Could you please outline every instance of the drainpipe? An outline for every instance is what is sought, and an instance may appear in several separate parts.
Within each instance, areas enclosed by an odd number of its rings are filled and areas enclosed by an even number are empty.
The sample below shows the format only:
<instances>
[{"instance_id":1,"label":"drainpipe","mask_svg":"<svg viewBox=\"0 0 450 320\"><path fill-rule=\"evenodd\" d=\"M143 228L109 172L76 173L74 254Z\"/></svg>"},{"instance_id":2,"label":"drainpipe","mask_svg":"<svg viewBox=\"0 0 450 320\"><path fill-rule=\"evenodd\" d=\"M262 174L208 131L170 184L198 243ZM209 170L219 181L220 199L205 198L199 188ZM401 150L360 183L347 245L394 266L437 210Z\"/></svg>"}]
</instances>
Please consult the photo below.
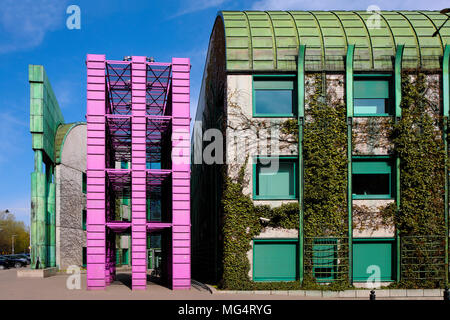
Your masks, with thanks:
<instances>
[{"instance_id":1,"label":"drainpipe","mask_svg":"<svg viewBox=\"0 0 450 320\"><path fill-rule=\"evenodd\" d=\"M352 129L353 107L353 63L355 44L349 44L347 49L346 62L346 95L347 117L347 156L348 160L347 175L347 200L348 222L348 255L349 273L348 275L350 284L353 283L353 278L352 269L353 259L352 252L353 254L352 241L353 236L352 219Z\"/></svg>"},{"instance_id":2,"label":"drainpipe","mask_svg":"<svg viewBox=\"0 0 450 320\"><path fill-rule=\"evenodd\" d=\"M401 117L402 112L401 110L402 88L402 56L403 58L404 45L397 45L395 60L395 79L395 123L398 123ZM401 281L401 243L400 234L398 228L396 228L396 245L397 259L396 264L397 282ZM396 204L397 212L399 212L400 208L400 158L397 154L396 159Z\"/></svg>"},{"instance_id":3,"label":"drainpipe","mask_svg":"<svg viewBox=\"0 0 450 320\"><path fill-rule=\"evenodd\" d=\"M448 247L449 243L448 209L449 211L448 197L449 199L448 189L448 185L449 181L448 176L448 142L447 138L448 126L448 121L450 105L450 66L449 68L450 60L450 45L447 44L445 47L443 59L443 122L443 135L445 155L445 194L444 203L445 231L445 266L446 270L445 275L445 285L448 285L449 272L448 268L449 264L449 252Z\"/></svg>"},{"instance_id":4,"label":"drainpipe","mask_svg":"<svg viewBox=\"0 0 450 320\"><path fill-rule=\"evenodd\" d=\"M304 115L305 92L304 88L305 78L305 55L306 45L300 45L299 47L297 72L298 108L298 152L299 192L299 231L299 276L300 284L303 284L304 272L304 244L303 221L304 212L303 197L304 182L303 165L303 137Z\"/></svg>"}]
</instances>

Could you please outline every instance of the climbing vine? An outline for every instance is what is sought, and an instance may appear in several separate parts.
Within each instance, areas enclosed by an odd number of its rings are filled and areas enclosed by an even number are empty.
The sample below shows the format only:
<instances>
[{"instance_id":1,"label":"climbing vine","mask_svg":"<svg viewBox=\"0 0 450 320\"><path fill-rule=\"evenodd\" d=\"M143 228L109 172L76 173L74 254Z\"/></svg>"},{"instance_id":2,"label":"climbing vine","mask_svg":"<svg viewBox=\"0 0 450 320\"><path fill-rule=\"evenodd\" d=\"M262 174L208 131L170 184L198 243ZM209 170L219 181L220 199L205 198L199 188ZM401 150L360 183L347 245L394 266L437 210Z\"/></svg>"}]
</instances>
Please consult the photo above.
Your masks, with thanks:
<instances>
[{"instance_id":1,"label":"climbing vine","mask_svg":"<svg viewBox=\"0 0 450 320\"><path fill-rule=\"evenodd\" d=\"M251 240L262 231L263 227L260 218L270 219L269 226L282 226L288 228L298 228L298 203L292 203L285 204L277 208L273 209L267 206L255 206L250 196L244 194L243 190L245 182L245 170L246 162L240 169L237 178L233 180L230 176L225 176L225 188L223 194L222 202L224 210L224 225L223 229L224 241L224 269L221 287L227 289L242 290L269 289L298 289L300 285L298 281L288 282L252 282L249 278L250 264L246 253L251 249Z\"/></svg>"},{"instance_id":2,"label":"climbing vine","mask_svg":"<svg viewBox=\"0 0 450 320\"><path fill-rule=\"evenodd\" d=\"M404 75L402 79L402 118L393 126L392 139L395 145L395 150L401 160L400 167L400 209L395 215L395 224L399 231L402 240L401 257L401 281L398 285L406 287L437 287L442 286L445 278L445 233L444 202L445 169L446 157L442 135L442 118L439 114L438 102L431 100L432 92L438 90L438 84L431 81L422 72L414 75Z\"/></svg>"},{"instance_id":3,"label":"climbing vine","mask_svg":"<svg viewBox=\"0 0 450 320\"><path fill-rule=\"evenodd\" d=\"M353 227L362 230L396 227L401 237L401 282L390 287L442 287L445 269L443 260L445 256L444 189L446 156L442 136L442 119L439 115L438 103L429 98L435 89L421 72L415 75L404 75L402 79L402 117L396 122L390 117L356 121L352 135L355 154L377 154L381 148L383 153L394 154L401 159L400 171L400 207L398 211L395 202L371 208L361 204L353 205ZM348 268L347 155L347 136L346 105L329 90L324 96L321 74L315 74L307 79L308 88L303 135L304 187L304 217L303 221L305 274L302 289L328 289L341 290L349 287ZM235 179L226 174L222 202L224 213L223 229L224 241L224 268L221 288L243 290L270 289L300 289L300 281L255 283L249 278L250 264L247 254L251 249L252 239L259 235L265 227L299 229L299 203L287 203L275 208L265 205L255 205L250 197L243 192L246 185L244 163ZM336 281L327 286L317 282L314 266L316 239L327 239L337 251ZM289 119L279 123L254 123L252 119L245 118L244 127L264 130L274 125L279 126L283 138L288 145L297 144L299 136L297 119Z\"/></svg>"}]
</instances>

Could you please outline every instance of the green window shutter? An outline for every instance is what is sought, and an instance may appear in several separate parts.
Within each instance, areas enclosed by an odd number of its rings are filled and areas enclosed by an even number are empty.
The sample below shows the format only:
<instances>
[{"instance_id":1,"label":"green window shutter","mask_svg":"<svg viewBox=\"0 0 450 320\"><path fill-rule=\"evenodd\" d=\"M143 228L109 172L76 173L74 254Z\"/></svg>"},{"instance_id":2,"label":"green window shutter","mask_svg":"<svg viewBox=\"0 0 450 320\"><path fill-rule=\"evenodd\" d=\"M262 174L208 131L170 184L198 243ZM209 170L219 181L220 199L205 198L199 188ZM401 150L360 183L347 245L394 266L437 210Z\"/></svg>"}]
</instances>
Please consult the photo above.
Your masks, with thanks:
<instances>
[{"instance_id":1,"label":"green window shutter","mask_svg":"<svg viewBox=\"0 0 450 320\"><path fill-rule=\"evenodd\" d=\"M253 280L258 281L296 281L297 250L297 241L282 241L278 240L270 241L260 241L254 240L253 253Z\"/></svg>"},{"instance_id":2,"label":"green window shutter","mask_svg":"<svg viewBox=\"0 0 450 320\"><path fill-rule=\"evenodd\" d=\"M352 166L352 172L355 174L391 174L392 170L392 163L388 160L383 161L371 160L364 160L360 161L357 159L353 159Z\"/></svg>"},{"instance_id":3,"label":"green window shutter","mask_svg":"<svg viewBox=\"0 0 450 320\"><path fill-rule=\"evenodd\" d=\"M254 80L254 89L256 90L260 89L271 90L293 90L294 88L294 84L292 80Z\"/></svg>"},{"instance_id":4,"label":"green window shutter","mask_svg":"<svg viewBox=\"0 0 450 320\"><path fill-rule=\"evenodd\" d=\"M356 281L363 282L367 281L370 276L372 276L373 272L369 267L374 266L379 267L380 275L374 279L376 280L381 281L390 281L394 280L394 276L393 271L396 269L392 266L395 259L393 259L395 246L395 241L388 239L383 240L353 239L353 280Z\"/></svg>"},{"instance_id":5,"label":"green window shutter","mask_svg":"<svg viewBox=\"0 0 450 320\"><path fill-rule=\"evenodd\" d=\"M389 80L354 80L354 99L389 99Z\"/></svg>"},{"instance_id":6,"label":"green window shutter","mask_svg":"<svg viewBox=\"0 0 450 320\"><path fill-rule=\"evenodd\" d=\"M389 80L375 80L371 79L359 80L355 79L354 84L354 114L357 115L367 116L374 115L386 115L390 112L389 108L390 104L389 100L390 98L390 89Z\"/></svg>"}]
</instances>

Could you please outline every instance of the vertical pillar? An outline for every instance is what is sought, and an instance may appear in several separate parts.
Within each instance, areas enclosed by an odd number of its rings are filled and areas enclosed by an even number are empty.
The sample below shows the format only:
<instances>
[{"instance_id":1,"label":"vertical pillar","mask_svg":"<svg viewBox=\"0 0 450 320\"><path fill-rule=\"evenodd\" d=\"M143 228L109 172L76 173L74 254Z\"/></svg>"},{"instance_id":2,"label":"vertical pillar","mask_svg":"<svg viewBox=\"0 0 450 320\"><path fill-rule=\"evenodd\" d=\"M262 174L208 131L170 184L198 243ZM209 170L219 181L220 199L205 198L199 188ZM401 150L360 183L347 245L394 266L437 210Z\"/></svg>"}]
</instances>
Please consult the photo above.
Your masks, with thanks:
<instances>
[{"instance_id":1,"label":"vertical pillar","mask_svg":"<svg viewBox=\"0 0 450 320\"><path fill-rule=\"evenodd\" d=\"M105 99L106 95L105 88L105 55L98 55L88 54L86 63L87 67L87 178L87 284L87 290L100 290L105 289L105 273L106 253L105 243L106 239L105 216L105 108Z\"/></svg>"},{"instance_id":2,"label":"vertical pillar","mask_svg":"<svg viewBox=\"0 0 450 320\"><path fill-rule=\"evenodd\" d=\"M443 119L444 117L443 126L443 136L445 152L445 199L444 203L445 233L445 285L448 286L449 276L449 227L448 223L449 197L448 190L449 192L448 183L449 185L448 172L448 127L448 123L450 104L450 45L448 44L444 48L443 63Z\"/></svg>"},{"instance_id":3,"label":"vertical pillar","mask_svg":"<svg viewBox=\"0 0 450 320\"><path fill-rule=\"evenodd\" d=\"M34 269L41 269L46 267L47 261L46 234L46 214L47 210L46 187L46 178L43 166L43 150L35 150L34 158L35 166L35 170L31 176L31 197L32 201L31 212L31 256L32 260L31 267Z\"/></svg>"},{"instance_id":4,"label":"vertical pillar","mask_svg":"<svg viewBox=\"0 0 450 320\"><path fill-rule=\"evenodd\" d=\"M187 58L173 58L172 61L172 254L168 262L172 264L171 272L172 270L172 289L189 289L191 285L190 250L191 241L190 234L190 136L189 132L190 128L190 60Z\"/></svg>"},{"instance_id":5,"label":"vertical pillar","mask_svg":"<svg viewBox=\"0 0 450 320\"><path fill-rule=\"evenodd\" d=\"M299 132L298 143L298 162L299 174L298 178L299 192L299 280L301 284L303 283L304 269L304 259L303 255L304 251L303 216L304 212L303 195L304 182L303 175L304 171L303 166L303 136L304 114L305 92L305 57L306 45L300 45L299 47L297 71L298 99L298 128Z\"/></svg>"},{"instance_id":6,"label":"vertical pillar","mask_svg":"<svg viewBox=\"0 0 450 320\"><path fill-rule=\"evenodd\" d=\"M348 256L349 262L349 282L353 283L353 275L352 271L353 257L352 242L353 238L352 217L352 129L353 107L353 61L355 44L348 45L346 60L346 95L347 117L347 153L348 161L347 176L348 183L347 183L348 227L348 247L349 252Z\"/></svg>"},{"instance_id":7,"label":"vertical pillar","mask_svg":"<svg viewBox=\"0 0 450 320\"><path fill-rule=\"evenodd\" d=\"M394 71L395 93L395 120L396 124L400 119L402 114L401 106L402 92L402 60L404 48L404 45L397 45L396 51ZM400 158L397 153L395 160L396 175L396 194L395 194L397 213L400 209ZM401 242L399 231L396 227L396 250L397 254L396 265L397 283L401 280Z\"/></svg>"},{"instance_id":8,"label":"vertical pillar","mask_svg":"<svg viewBox=\"0 0 450 320\"><path fill-rule=\"evenodd\" d=\"M56 223L55 204L56 198L56 187L53 181L54 170L54 166L52 164L48 164L46 175L48 192L47 193L47 234L48 254L48 258L47 265L50 267L56 267L56 231L55 227Z\"/></svg>"},{"instance_id":9,"label":"vertical pillar","mask_svg":"<svg viewBox=\"0 0 450 320\"><path fill-rule=\"evenodd\" d=\"M132 56L132 131L131 135L132 143L131 167L132 183L131 207L132 213L132 246L131 250L132 254L132 290L146 290L147 271L146 254L146 189L146 57L142 56Z\"/></svg>"}]
</instances>

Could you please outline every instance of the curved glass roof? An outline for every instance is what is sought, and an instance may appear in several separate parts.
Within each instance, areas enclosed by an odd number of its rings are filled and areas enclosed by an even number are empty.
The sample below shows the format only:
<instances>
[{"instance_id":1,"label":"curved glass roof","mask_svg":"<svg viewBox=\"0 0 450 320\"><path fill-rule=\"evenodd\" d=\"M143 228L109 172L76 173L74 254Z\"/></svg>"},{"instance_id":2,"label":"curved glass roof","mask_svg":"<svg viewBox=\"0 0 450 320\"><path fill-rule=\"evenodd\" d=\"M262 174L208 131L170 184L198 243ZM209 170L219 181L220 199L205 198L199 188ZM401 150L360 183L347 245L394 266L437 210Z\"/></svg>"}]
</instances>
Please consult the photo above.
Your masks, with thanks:
<instances>
[{"instance_id":1,"label":"curved glass roof","mask_svg":"<svg viewBox=\"0 0 450 320\"><path fill-rule=\"evenodd\" d=\"M433 33L443 24L447 17L437 11L382 11L378 14L362 11L222 11L217 14L224 21L226 48L226 62L228 71L296 71L296 59L299 44L306 44L306 70L344 70L344 58L348 44L355 44L354 66L356 70L392 70L393 66L392 58L395 54L395 47L400 44L405 45L403 67L432 69L440 67L440 61L445 45L450 43L450 22L444 25L437 36L433 37Z\"/></svg>"}]
</instances>

